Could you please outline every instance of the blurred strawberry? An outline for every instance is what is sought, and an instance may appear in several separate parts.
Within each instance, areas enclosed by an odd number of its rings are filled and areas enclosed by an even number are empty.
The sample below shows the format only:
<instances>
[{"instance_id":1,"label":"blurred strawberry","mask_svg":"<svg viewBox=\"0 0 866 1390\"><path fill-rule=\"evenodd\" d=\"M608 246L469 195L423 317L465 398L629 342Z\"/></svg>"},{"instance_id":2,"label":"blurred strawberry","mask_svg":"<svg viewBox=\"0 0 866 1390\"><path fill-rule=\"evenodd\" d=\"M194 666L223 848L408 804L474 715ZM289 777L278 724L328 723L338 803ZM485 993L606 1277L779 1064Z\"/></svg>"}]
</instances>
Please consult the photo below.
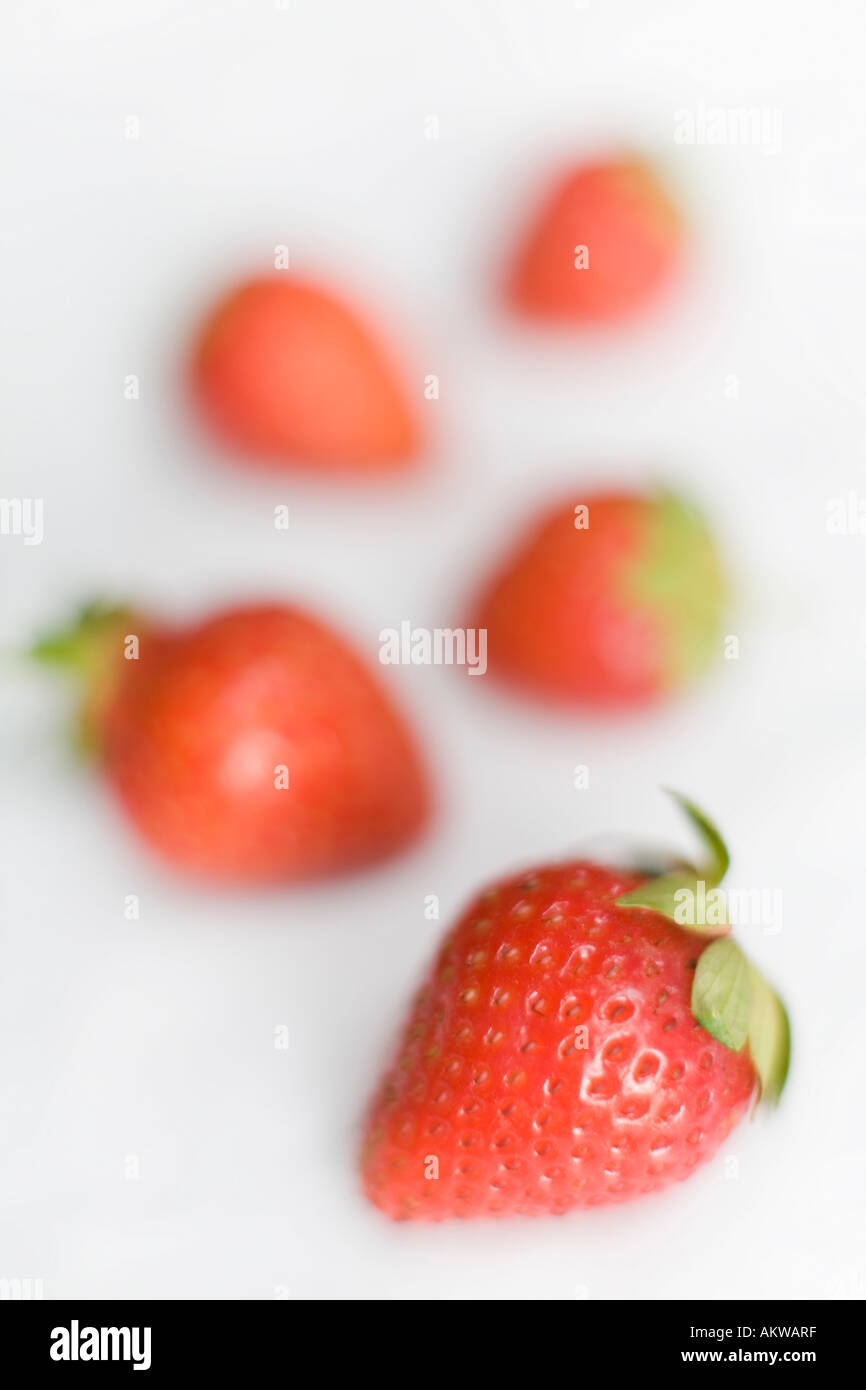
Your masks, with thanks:
<instances>
[{"instance_id":1,"label":"blurred strawberry","mask_svg":"<svg viewBox=\"0 0 866 1390\"><path fill-rule=\"evenodd\" d=\"M746 1112L757 1087L768 1102L777 1100L786 1079L790 1042L787 1014L778 998L729 937L715 935L700 924L688 931L672 920L678 895L686 890L699 902L698 881L718 883L727 866L727 853L715 829L691 803L681 802L712 848L712 862L701 871L686 865L661 878L581 860L547 866L506 878L478 895L448 934L409 1015L397 1052L373 1100L365 1130L361 1172L367 1196L393 1219L436 1221L452 1217L539 1215L630 1200L680 1181L706 1161Z\"/></svg>"},{"instance_id":2,"label":"blurred strawberry","mask_svg":"<svg viewBox=\"0 0 866 1390\"><path fill-rule=\"evenodd\" d=\"M530 527L482 592L470 622L487 631L489 669L534 692L572 703L602 707L640 706L676 689L710 662L720 637L724 587L715 546L702 518L692 507L667 491L648 495L612 492L586 496L576 507L571 501L553 507Z\"/></svg>"},{"instance_id":3,"label":"blurred strawberry","mask_svg":"<svg viewBox=\"0 0 866 1390\"><path fill-rule=\"evenodd\" d=\"M240 285L214 308L199 335L192 362L193 392L218 433L233 445L281 466L306 464L319 471L375 472L403 468L419 450L419 428L394 368L370 330L347 304L321 287L293 277L276 275Z\"/></svg>"},{"instance_id":4,"label":"blurred strawberry","mask_svg":"<svg viewBox=\"0 0 866 1390\"><path fill-rule=\"evenodd\" d=\"M232 608L189 627L172 627L122 609L89 608L71 630L37 644L35 656L75 672L83 688L81 731L134 825L153 848L179 867L208 879L251 884L304 879L357 867L395 853L414 839L428 817L430 801L426 774L411 734L371 671L339 637L315 619L291 608L273 605Z\"/></svg>"},{"instance_id":5,"label":"blurred strawberry","mask_svg":"<svg viewBox=\"0 0 866 1390\"><path fill-rule=\"evenodd\" d=\"M529 230L513 264L506 288L513 307L532 318L565 322L602 322L630 317L652 300L671 277L680 257L681 231L679 216L650 168L636 158L595 163L567 170L553 186Z\"/></svg>"}]
</instances>

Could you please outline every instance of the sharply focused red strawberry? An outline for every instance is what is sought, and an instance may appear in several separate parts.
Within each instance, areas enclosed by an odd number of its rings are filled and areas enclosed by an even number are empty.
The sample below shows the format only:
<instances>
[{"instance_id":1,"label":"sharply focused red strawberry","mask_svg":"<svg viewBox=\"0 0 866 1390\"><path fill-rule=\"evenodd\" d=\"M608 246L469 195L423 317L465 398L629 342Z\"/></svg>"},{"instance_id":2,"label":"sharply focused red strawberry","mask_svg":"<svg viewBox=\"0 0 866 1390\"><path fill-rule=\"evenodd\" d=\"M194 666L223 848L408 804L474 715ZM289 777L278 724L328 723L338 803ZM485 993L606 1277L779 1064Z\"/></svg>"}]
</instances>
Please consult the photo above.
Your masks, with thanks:
<instances>
[{"instance_id":1,"label":"sharply focused red strawberry","mask_svg":"<svg viewBox=\"0 0 866 1390\"><path fill-rule=\"evenodd\" d=\"M372 673L344 641L312 617L292 608L273 605L233 608L190 627L171 627L123 610L89 609L72 631L40 642L36 655L74 670L84 684L83 732L132 822L153 848L181 868L210 879L251 883L296 880L354 868L398 851L415 837L429 813L427 777L409 730Z\"/></svg>"},{"instance_id":2,"label":"sharply focused red strawberry","mask_svg":"<svg viewBox=\"0 0 866 1390\"><path fill-rule=\"evenodd\" d=\"M686 1177L709 1158L749 1106L757 1085L774 1101L785 1080L789 1042L787 1019L780 1002L727 936L710 941L705 926L686 931L670 918L675 894L697 880L681 871L659 878L576 860L508 878L479 895L448 934L426 983L415 1000L399 1046L368 1115L362 1164L364 1188L371 1200L392 1218L436 1221L450 1217L553 1213L636 1198ZM726 854L706 871L715 883L726 866ZM683 802L701 828L717 834L695 809Z\"/></svg>"},{"instance_id":3,"label":"sharply focused red strawberry","mask_svg":"<svg viewBox=\"0 0 866 1390\"><path fill-rule=\"evenodd\" d=\"M716 550L702 517L690 506L670 493L610 493L593 494L554 507L536 520L486 586L470 618L475 626L487 629L489 669L530 690L571 703L602 707L639 706L680 686L709 662L720 640L724 587Z\"/></svg>"},{"instance_id":4,"label":"sharply focused red strawberry","mask_svg":"<svg viewBox=\"0 0 866 1390\"><path fill-rule=\"evenodd\" d=\"M321 287L293 277L276 275L251 281L232 291L212 312L199 335L192 365L193 391L217 432L238 448L281 465L306 464L318 470L381 471L402 467L415 455L419 444L418 426L398 374L369 328L346 303Z\"/></svg>"},{"instance_id":5,"label":"sharply focused red strawberry","mask_svg":"<svg viewBox=\"0 0 866 1390\"><path fill-rule=\"evenodd\" d=\"M631 158L576 167L563 173L549 193L529 231L512 266L507 288L510 301L519 311L539 319L567 322L600 322L623 319L637 312L656 296L670 278L679 260L681 237L680 219L649 166L637 159Z\"/></svg>"}]
</instances>

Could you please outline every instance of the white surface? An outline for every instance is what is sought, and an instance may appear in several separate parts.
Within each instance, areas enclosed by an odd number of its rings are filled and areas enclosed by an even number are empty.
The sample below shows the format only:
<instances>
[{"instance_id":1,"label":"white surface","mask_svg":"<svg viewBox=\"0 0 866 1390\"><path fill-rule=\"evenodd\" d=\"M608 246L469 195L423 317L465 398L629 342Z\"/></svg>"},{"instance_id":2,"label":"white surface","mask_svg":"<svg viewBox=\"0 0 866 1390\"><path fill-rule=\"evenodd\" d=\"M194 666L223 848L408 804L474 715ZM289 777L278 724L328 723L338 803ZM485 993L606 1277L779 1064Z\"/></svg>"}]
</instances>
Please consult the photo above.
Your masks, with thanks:
<instances>
[{"instance_id":1,"label":"white surface","mask_svg":"<svg viewBox=\"0 0 866 1390\"><path fill-rule=\"evenodd\" d=\"M43 1278L46 1296L522 1297L861 1296L866 1293L862 1012L866 738L866 537L826 534L827 499L864 486L863 323L865 319L862 5L570 3L221 3L127 0L51 5L20 2L4 13L0 120L8 133L3 190L3 495L45 498L45 543L1 536L4 647L14 647L92 593L131 595L179 613L254 592L306 598L375 655L380 627L453 622L470 582L537 498L597 480L661 474L687 485L712 512L739 583L741 655L678 706L624 725L550 716L435 668L390 672L430 746L444 802L436 829L413 856L348 884L259 896L213 897L166 876L121 824L97 780L64 755L65 692L10 660L4 671L0 1044L2 1277ZM431 1228L389 1226L355 1191L356 1124L414 985L447 921L485 877L555 855L604 830L689 844L658 784L683 786L717 816L734 850L733 884L784 891L784 930L749 941L790 1002L797 1050L786 1103L774 1119L739 1128L723 1156L684 1185L645 1203L556 1220ZM214 289L249 268L268 266L275 246L387 306L411 347L419 407L433 414L439 446L426 474L400 487L367 490L257 477L218 463L177 399L176 367L195 316ZM624 138L662 157L694 219L694 264L668 313L633 332L580 344L536 342L499 321L489 290L526 191L558 150L588 151ZM782 110L781 148L675 145L675 111L700 104ZM420 399L425 373L441 375L441 400ZM272 507L290 504L290 533L273 531ZM574 764L590 765L591 791L572 790ZM126 894L141 895L141 922L123 920ZM428 893L441 895L442 922L423 919ZM126 374L141 376L141 400L123 399ZM290 1050L274 1050L276 1026L289 1027ZM127 116L140 117L140 140L123 138ZM426 116L440 118L440 140L425 140Z\"/></svg>"}]
</instances>

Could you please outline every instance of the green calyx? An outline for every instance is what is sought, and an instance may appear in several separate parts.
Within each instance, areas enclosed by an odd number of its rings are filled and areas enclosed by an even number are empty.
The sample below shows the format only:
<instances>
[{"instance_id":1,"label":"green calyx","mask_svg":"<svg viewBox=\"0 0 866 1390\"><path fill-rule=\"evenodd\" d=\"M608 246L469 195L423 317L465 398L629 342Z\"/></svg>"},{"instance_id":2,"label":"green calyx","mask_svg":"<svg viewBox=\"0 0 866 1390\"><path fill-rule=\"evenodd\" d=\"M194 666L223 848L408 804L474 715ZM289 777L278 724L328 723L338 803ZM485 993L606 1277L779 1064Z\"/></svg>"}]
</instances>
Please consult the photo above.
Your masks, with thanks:
<instances>
[{"instance_id":1,"label":"green calyx","mask_svg":"<svg viewBox=\"0 0 866 1390\"><path fill-rule=\"evenodd\" d=\"M82 751L91 752L98 750L100 720L114 691L127 641L138 636L138 620L131 608L95 602L85 606L71 625L47 634L30 648L31 657L41 663L66 672L76 680L83 693L75 734L75 742Z\"/></svg>"},{"instance_id":2,"label":"green calyx","mask_svg":"<svg viewBox=\"0 0 866 1390\"><path fill-rule=\"evenodd\" d=\"M747 1042L759 1081L761 1099L770 1104L778 1103L789 1069L791 1040L789 1020L784 1005L761 974L749 961L734 940L727 936L709 944L698 960L692 989L691 1004L694 1017L712 1036L734 1051L740 1051Z\"/></svg>"},{"instance_id":3,"label":"green calyx","mask_svg":"<svg viewBox=\"0 0 866 1390\"><path fill-rule=\"evenodd\" d=\"M749 965L735 942L729 937L723 937L711 943L702 954L696 968L691 997L693 1014L716 1039L733 1051L740 1051L747 1041L749 1029Z\"/></svg>"},{"instance_id":4,"label":"green calyx","mask_svg":"<svg viewBox=\"0 0 866 1390\"><path fill-rule=\"evenodd\" d=\"M782 1091L788 1073L791 1041L789 1019L783 1003L730 936L724 897L719 886L729 867L729 852L715 824L693 803L676 793L670 793L692 821L703 842L705 861L701 868L680 863L670 872L651 879L615 900L617 906L650 909L669 917L681 927L703 937L713 937L697 961L691 995L691 1006L694 1019L723 1045L738 1053L747 1043L759 1082L761 1099L775 1105Z\"/></svg>"},{"instance_id":5,"label":"green calyx","mask_svg":"<svg viewBox=\"0 0 866 1390\"><path fill-rule=\"evenodd\" d=\"M705 851L705 861L702 868L681 860L671 872L650 879L644 884L617 899L617 905L646 907L670 917L679 925L706 935L716 935L727 930L727 918L723 895L718 887L727 872L730 860L726 845L716 826L694 803L677 792L668 791L698 831Z\"/></svg>"},{"instance_id":6,"label":"green calyx","mask_svg":"<svg viewBox=\"0 0 866 1390\"><path fill-rule=\"evenodd\" d=\"M702 516L691 503L662 488L649 500L643 553L630 566L624 577L628 603L652 615L663 642L662 677L667 685L676 686L708 666L719 644L725 601L725 585L714 541Z\"/></svg>"}]
</instances>

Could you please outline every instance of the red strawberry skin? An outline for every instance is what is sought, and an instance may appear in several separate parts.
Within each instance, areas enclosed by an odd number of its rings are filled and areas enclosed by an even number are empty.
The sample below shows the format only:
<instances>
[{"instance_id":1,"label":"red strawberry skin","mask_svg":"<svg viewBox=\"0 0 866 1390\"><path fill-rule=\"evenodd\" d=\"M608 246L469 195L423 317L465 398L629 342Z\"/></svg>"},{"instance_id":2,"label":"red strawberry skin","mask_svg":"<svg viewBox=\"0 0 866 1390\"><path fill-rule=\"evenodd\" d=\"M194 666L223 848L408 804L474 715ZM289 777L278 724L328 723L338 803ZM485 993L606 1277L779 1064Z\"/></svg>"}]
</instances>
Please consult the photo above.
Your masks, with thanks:
<instances>
[{"instance_id":1,"label":"red strawberry skin","mask_svg":"<svg viewBox=\"0 0 866 1390\"><path fill-rule=\"evenodd\" d=\"M489 670L534 694L568 704L613 710L644 707L685 683L709 663L718 643L724 606L724 581L712 539L699 513L667 492L647 495L609 492L581 496L580 503L588 509L588 529L576 528L574 502L558 503L532 522L483 588L471 615L470 623L487 630Z\"/></svg>"},{"instance_id":2,"label":"red strawberry skin","mask_svg":"<svg viewBox=\"0 0 866 1390\"><path fill-rule=\"evenodd\" d=\"M506 291L514 308L529 317L555 322L600 324L629 318L654 300L673 275L680 258L681 232L679 217L649 167L638 159L621 159L568 169L558 178L522 244L510 272ZM586 248L587 265L575 267L577 248Z\"/></svg>"},{"instance_id":3,"label":"red strawberry skin","mask_svg":"<svg viewBox=\"0 0 866 1390\"><path fill-rule=\"evenodd\" d=\"M290 276L272 276L251 281L234 290L215 308L199 336L192 361L193 394L217 433L238 449L281 466L307 465L320 471L375 472L403 467L416 455L420 444L418 425L394 369L374 335L349 306L325 289Z\"/></svg>"},{"instance_id":4,"label":"red strawberry skin","mask_svg":"<svg viewBox=\"0 0 866 1390\"><path fill-rule=\"evenodd\" d=\"M747 1110L755 1088L755 1072L747 1049L735 1054L697 1024L689 1007L694 968L705 943L654 910L615 906L615 899L644 881L641 876L574 861L507 879L477 897L445 940L428 981L416 999L397 1052L369 1113L362 1163L364 1188L371 1201L391 1218L436 1221L452 1217L536 1215L630 1200L683 1179L708 1159ZM585 1047L575 1029L586 1027Z\"/></svg>"},{"instance_id":5,"label":"red strawberry skin","mask_svg":"<svg viewBox=\"0 0 866 1390\"><path fill-rule=\"evenodd\" d=\"M232 609L186 629L142 628L138 661L119 661L113 693L101 714L98 737L104 768L128 815L147 842L174 865L213 881L255 884L306 879L358 867L391 854L409 844L424 825L431 807L427 776L413 738L373 674L342 640L315 619L285 606L252 606ZM288 769L288 787L277 786L281 766Z\"/></svg>"}]
</instances>

